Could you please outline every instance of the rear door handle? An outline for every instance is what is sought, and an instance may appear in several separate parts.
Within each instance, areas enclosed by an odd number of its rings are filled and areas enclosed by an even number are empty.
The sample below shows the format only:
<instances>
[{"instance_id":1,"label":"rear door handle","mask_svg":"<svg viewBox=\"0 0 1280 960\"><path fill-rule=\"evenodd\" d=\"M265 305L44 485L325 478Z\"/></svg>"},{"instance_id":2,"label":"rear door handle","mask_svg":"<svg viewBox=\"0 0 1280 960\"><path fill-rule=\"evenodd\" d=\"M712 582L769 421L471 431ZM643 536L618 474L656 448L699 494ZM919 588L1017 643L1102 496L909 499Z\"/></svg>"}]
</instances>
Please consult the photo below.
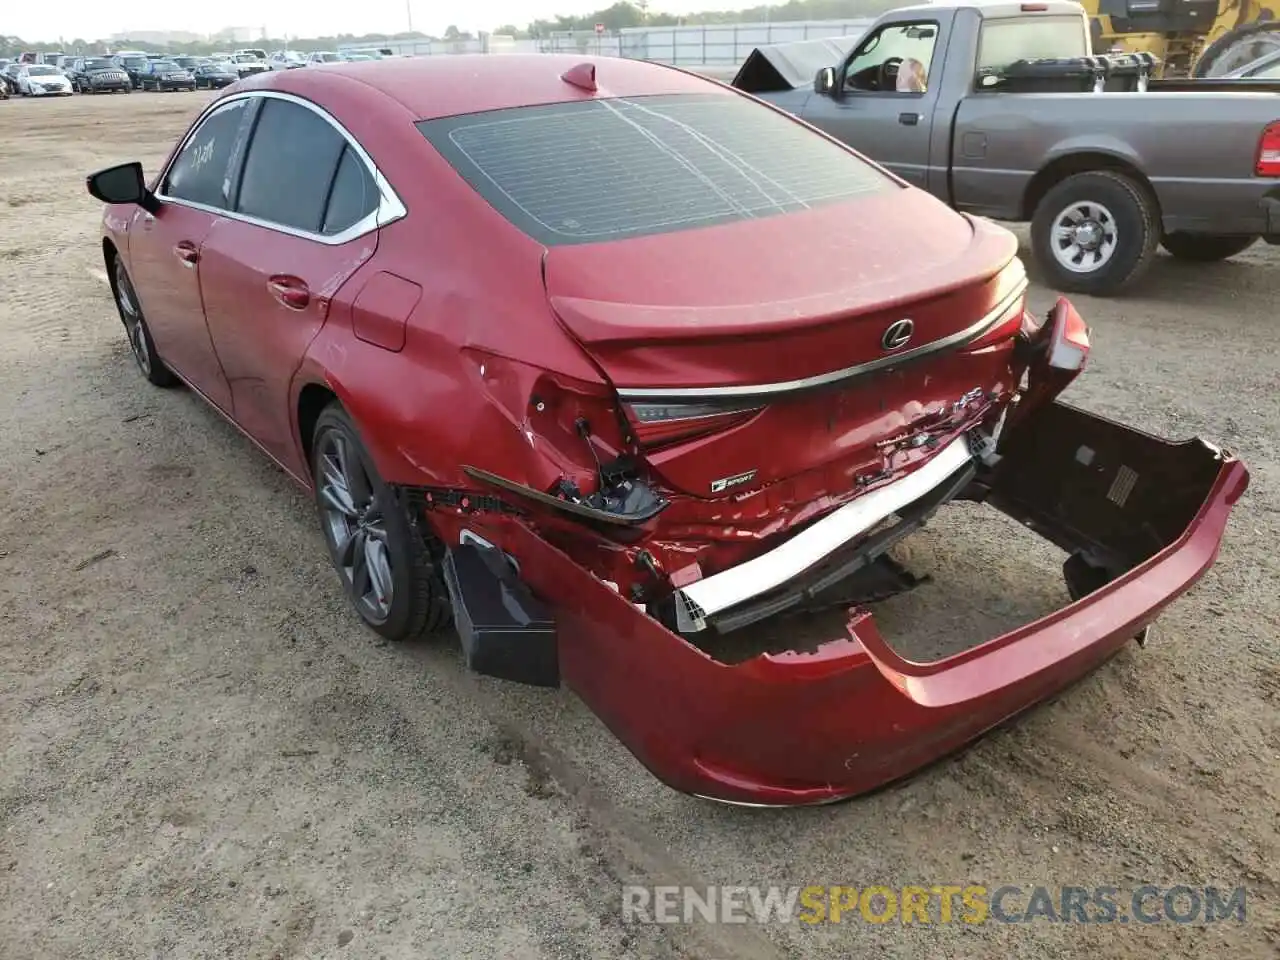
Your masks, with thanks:
<instances>
[{"instance_id":1,"label":"rear door handle","mask_svg":"<svg viewBox=\"0 0 1280 960\"><path fill-rule=\"evenodd\" d=\"M194 268L198 262L199 258L199 252L195 245L189 241L181 241L172 249L175 255L187 268Z\"/></svg>"},{"instance_id":2,"label":"rear door handle","mask_svg":"<svg viewBox=\"0 0 1280 960\"><path fill-rule=\"evenodd\" d=\"M305 309L311 301L311 294L309 288L305 282L296 277L285 275L274 275L269 280L267 286L272 295L283 305L290 309L297 310Z\"/></svg>"},{"instance_id":3,"label":"rear door handle","mask_svg":"<svg viewBox=\"0 0 1280 960\"><path fill-rule=\"evenodd\" d=\"M918 124L921 118L921 115L917 113L900 113L898 117L899 123L904 125L913 126Z\"/></svg>"}]
</instances>

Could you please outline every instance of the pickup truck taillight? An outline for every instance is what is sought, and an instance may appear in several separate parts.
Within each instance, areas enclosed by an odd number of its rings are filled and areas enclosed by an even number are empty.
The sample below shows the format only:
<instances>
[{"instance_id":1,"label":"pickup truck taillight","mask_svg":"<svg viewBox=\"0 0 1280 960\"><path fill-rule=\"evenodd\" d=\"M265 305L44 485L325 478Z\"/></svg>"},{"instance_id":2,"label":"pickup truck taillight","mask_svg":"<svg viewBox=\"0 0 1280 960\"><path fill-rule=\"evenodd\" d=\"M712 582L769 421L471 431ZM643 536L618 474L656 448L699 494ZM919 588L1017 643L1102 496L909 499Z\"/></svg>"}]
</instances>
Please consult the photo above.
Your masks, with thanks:
<instances>
[{"instance_id":1,"label":"pickup truck taillight","mask_svg":"<svg viewBox=\"0 0 1280 960\"><path fill-rule=\"evenodd\" d=\"M1265 128L1259 141L1258 154L1255 171L1258 176L1271 177L1280 177L1280 120L1272 123Z\"/></svg>"}]
</instances>

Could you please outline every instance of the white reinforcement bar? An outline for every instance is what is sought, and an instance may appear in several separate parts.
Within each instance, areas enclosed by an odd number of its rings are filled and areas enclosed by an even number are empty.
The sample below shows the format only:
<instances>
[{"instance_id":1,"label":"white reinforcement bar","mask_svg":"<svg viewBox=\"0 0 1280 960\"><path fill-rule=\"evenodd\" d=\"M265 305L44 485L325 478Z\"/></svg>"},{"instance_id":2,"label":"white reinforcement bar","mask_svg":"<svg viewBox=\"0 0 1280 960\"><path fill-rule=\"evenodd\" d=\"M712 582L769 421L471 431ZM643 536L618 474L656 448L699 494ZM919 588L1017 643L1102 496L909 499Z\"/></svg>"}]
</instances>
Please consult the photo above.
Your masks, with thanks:
<instances>
[{"instance_id":1,"label":"white reinforcement bar","mask_svg":"<svg viewBox=\"0 0 1280 960\"><path fill-rule=\"evenodd\" d=\"M961 436L937 453L926 463L905 477L855 499L769 552L732 568L693 583L677 591L677 620L681 630L694 631L706 628L705 619L782 585L814 566L842 546L906 506L923 497L969 463L973 456L967 437Z\"/></svg>"}]
</instances>

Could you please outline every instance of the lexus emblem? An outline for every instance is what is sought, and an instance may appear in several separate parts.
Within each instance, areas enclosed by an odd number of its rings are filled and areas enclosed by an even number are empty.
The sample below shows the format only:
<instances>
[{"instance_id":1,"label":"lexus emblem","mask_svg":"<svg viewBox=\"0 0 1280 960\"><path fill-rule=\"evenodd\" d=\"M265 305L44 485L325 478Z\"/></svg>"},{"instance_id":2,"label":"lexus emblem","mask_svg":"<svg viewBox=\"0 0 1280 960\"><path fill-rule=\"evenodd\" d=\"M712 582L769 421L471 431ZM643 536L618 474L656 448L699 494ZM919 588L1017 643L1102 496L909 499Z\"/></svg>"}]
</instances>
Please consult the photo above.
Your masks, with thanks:
<instances>
[{"instance_id":1,"label":"lexus emblem","mask_svg":"<svg viewBox=\"0 0 1280 960\"><path fill-rule=\"evenodd\" d=\"M881 340L882 347L887 351L897 350L908 344L912 336L914 328L913 320L903 319L892 324L885 331Z\"/></svg>"}]
</instances>

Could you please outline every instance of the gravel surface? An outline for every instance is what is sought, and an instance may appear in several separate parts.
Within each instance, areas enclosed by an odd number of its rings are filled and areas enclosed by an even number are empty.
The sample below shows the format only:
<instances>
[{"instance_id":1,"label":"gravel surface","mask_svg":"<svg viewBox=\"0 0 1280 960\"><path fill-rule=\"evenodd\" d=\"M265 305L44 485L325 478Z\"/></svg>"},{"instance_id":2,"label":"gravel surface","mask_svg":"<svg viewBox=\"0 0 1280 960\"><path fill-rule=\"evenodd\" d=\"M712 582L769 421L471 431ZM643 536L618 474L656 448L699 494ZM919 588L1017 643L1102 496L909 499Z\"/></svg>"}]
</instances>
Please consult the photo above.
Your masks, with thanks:
<instances>
[{"instance_id":1,"label":"gravel surface","mask_svg":"<svg viewBox=\"0 0 1280 960\"><path fill-rule=\"evenodd\" d=\"M466 674L454 642L405 647L381 644L345 610L307 497L193 394L152 389L137 374L100 273L98 206L84 194L83 174L114 162L140 158L151 172L207 96L177 94L0 103L0 491L0 958L553 958L835 958L1274 957L1280 948L1278 557L1280 250L1259 245L1231 262L1201 267L1160 260L1132 298L1076 302L1093 326L1096 353L1070 399L1158 434L1214 438L1246 459L1254 475L1212 572L1161 618L1151 647L1130 649L1064 695L910 780L847 805L787 812L725 808L673 793L651 778L572 694L527 689ZM1249 922L1208 925L910 924L647 926L621 922L620 884L965 884L1247 885ZM983 511L953 509L907 548L935 577L933 603L911 606L923 635L983 638L1062 599L1054 557ZM1046 309L1053 294L1036 287L1034 305Z\"/></svg>"}]
</instances>

